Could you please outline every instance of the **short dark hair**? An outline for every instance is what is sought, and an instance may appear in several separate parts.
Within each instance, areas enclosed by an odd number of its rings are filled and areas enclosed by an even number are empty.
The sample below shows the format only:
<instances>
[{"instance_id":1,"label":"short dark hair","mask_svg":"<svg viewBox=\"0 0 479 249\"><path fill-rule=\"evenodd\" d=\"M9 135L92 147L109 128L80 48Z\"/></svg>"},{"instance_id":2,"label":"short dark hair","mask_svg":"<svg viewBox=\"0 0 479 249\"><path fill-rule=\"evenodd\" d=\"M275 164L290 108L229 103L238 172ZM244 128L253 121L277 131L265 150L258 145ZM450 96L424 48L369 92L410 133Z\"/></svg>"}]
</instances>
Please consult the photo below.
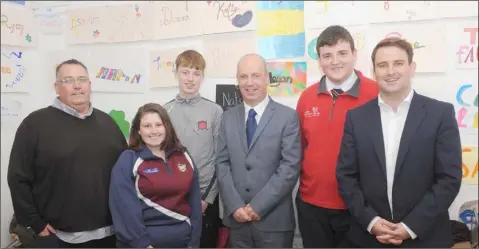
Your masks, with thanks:
<instances>
[{"instance_id":1,"label":"short dark hair","mask_svg":"<svg viewBox=\"0 0 479 249\"><path fill-rule=\"evenodd\" d=\"M58 78L58 74L60 70L63 65L78 65L82 66L88 73L88 70L86 66L81 62L75 59L70 59L63 62L58 65L57 64L56 71L56 75Z\"/></svg>"},{"instance_id":2,"label":"short dark hair","mask_svg":"<svg viewBox=\"0 0 479 249\"><path fill-rule=\"evenodd\" d=\"M338 25L334 25L326 28L319 36L317 40L316 47L316 51L319 58L320 54L320 48L324 46L333 46L337 44L341 41L349 42L352 53L355 49L354 40L349 31L343 27Z\"/></svg>"},{"instance_id":3,"label":"short dark hair","mask_svg":"<svg viewBox=\"0 0 479 249\"><path fill-rule=\"evenodd\" d=\"M149 103L140 107L137 112L133 119L129 137L129 148L133 149L138 151L144 143L139 133L141 120L143 116L149 113L157 113L160 117L163 123L165 130L165 137L163 142L161 143L160 148L163 150L178 149L184 152L185 148L180 142L167 112L161 105L154 103Z\"/></svg>"},{"instance_id":4,"label":"short dark hair","mask_svg":"<svg viewBox=\"0 0 479 249\"><path fill-rule=\"evenodd\" d=\"M372 59L373 67L375 67L375 56L377 52L378 49L385 47L396 47L406 52L408 57L408 63L411 64L413 60L413 56L414 54L413 49L410 43L403 39L396 37L389 37L391 38L386 38L380 41L375 47L372 52L371 59Z\"/></svg>"}]
</instances>

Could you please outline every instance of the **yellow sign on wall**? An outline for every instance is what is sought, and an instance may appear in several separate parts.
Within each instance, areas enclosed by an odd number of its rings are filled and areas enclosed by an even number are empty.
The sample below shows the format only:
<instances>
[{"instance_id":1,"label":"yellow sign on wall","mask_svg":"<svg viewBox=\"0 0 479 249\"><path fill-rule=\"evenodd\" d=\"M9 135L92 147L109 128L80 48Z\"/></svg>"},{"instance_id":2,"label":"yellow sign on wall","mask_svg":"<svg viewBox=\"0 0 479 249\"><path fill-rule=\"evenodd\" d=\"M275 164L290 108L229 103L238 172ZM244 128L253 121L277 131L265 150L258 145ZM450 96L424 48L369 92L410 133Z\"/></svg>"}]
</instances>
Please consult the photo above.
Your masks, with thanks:
<instances>
[{"instance_id":1,"label":"yellow sign on wall","mask_svg":"<svg viewBox=\"0 0 479 249\"><path fill-rule=\"evenodd\" d=\"M463 159L462 168L463 173L462 178L462 183L465 184L469 184L478 185L478 147L467 146L463 146L465 147L462 147L462 161Z\"/></svg>"}]
</instances>

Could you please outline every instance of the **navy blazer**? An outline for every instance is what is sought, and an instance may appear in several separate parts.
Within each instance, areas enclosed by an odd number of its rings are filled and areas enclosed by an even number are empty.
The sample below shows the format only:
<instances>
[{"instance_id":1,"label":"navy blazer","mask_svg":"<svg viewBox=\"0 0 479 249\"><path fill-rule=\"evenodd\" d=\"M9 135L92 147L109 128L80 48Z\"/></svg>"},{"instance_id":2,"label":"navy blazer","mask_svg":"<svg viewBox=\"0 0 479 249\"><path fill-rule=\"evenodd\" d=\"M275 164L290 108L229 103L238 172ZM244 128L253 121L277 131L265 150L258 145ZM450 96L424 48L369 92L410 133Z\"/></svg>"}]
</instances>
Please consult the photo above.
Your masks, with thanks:
<instances>
[{"instance_id":1,"label":"navy blazer","mask_svg":"<svg viewBox=\"0 0 479 249\"><path fill-rule=\"evenodd\" d=\"M393 185L393 216L391 212L387 194L386 163L380 111L377 98L361 106L347 112L341 149L336 170L339 190L352 216L349 234L350 240L355 244L362 247L381 247L388 246L378 242L375 237L366 230L373 217L378 216L395 223L404 222L418 237L413 240L409 239L403 242L401 247L450 247L454 244L449 219L448 209L459 192L462 176L462 157L460 137L453 105L414 93L406 120L400 143Z\"/></svg>"}]
</instances>

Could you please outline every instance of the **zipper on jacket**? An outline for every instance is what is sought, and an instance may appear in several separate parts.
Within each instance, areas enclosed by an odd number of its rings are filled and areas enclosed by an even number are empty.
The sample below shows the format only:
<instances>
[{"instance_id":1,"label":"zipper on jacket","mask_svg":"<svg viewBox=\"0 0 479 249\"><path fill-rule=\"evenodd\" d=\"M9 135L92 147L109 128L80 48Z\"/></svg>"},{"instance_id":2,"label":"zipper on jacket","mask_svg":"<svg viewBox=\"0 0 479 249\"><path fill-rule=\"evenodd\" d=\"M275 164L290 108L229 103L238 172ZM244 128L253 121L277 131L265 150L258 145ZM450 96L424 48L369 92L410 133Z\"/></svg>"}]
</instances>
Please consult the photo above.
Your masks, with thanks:
<instances>
[{"instance_id":1,"label":"zipper on jacket","mask_svg":"<svg viewBox=\"0 0 479 249\"><path fill-rule=\"evenodd\" d=\"M333 117L333 115L335 108L336 98L333 97L332 107L329 120L331 121Z\"/></svg>"},{"instance_id":2,"label":"zipper on jacket","mask_svg":"<svg viewBox=\"0 0 479 249\"><path fill-rule=\"evenodd\" d=\"M170 174L171 176L172 173L169 167L167 160L163 159L162 159L165 165L165 167L169 175Z\"/></svg>"}]
</instances>

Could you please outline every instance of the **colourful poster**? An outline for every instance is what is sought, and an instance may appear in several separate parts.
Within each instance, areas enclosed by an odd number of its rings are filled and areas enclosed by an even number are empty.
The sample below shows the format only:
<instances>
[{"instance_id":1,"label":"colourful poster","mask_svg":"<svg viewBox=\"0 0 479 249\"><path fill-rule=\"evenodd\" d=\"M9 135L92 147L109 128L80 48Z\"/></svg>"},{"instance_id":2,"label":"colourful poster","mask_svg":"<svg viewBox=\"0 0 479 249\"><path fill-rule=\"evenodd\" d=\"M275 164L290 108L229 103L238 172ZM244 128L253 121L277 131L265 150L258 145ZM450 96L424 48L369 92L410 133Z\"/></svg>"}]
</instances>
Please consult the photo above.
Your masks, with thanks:
<instances>
[{"instance_id":1,"label":"colourful poster","mask_svg":"<svg viewBox=\"0 0 479 249\"><path fill-rule=\"evenodd\" d=\"M258 45L260 53L265 59L281 59L299 57L303 57L305 52L304 10L304 1L257 1L257 25Z\"/></svg>"},{"instance_id":2,"label":"colourful poster","mask_svg":"<svg viewBox=\"0 0 479 249\"><path fill-rule=\"evenodd\" d=\"M126 116L124 111L120 110L111 110L109 113L109 114L112 118L115 121L125 137L127 138L129 137L130 127L130 123L126 120Z\"/></svg>"},{"instance_id":3,"label":"colourful poster","mask_svg":"<svg viewBox=\"0 0 479 249\"><path fill-rule=\"evenodd\" d=\"M307 67L306 62L267 62L267 68L269 73L270 83L268 90L269 95L274 96L296 96L302 92L306 88L307 80Z\"/></svg>"},{"instance_id":4,"label":"colourful poster","mask_svg":"<svg viewBox=\"0 0 479 249\"><path fill-rule=\"evenodd\" d=\"M463 170L462 178L462 182L463 184L467 184L478 185L478 147L476 146L463 146L462 149L462 172Z\"/></svg>"},{"instance_id":5,"label":"colourful poster","mask_svg":"<svg viewBox=\"0 0 479 249\"><path fill-rule=\"evenodd\" d=\"M475 82L467 82L459 86L456 93L455 100L456 116L458 124L460 130L469 134L473 134L477 135L478 125L478 100L477 81Z\"/></svg>"}]
</instances>

